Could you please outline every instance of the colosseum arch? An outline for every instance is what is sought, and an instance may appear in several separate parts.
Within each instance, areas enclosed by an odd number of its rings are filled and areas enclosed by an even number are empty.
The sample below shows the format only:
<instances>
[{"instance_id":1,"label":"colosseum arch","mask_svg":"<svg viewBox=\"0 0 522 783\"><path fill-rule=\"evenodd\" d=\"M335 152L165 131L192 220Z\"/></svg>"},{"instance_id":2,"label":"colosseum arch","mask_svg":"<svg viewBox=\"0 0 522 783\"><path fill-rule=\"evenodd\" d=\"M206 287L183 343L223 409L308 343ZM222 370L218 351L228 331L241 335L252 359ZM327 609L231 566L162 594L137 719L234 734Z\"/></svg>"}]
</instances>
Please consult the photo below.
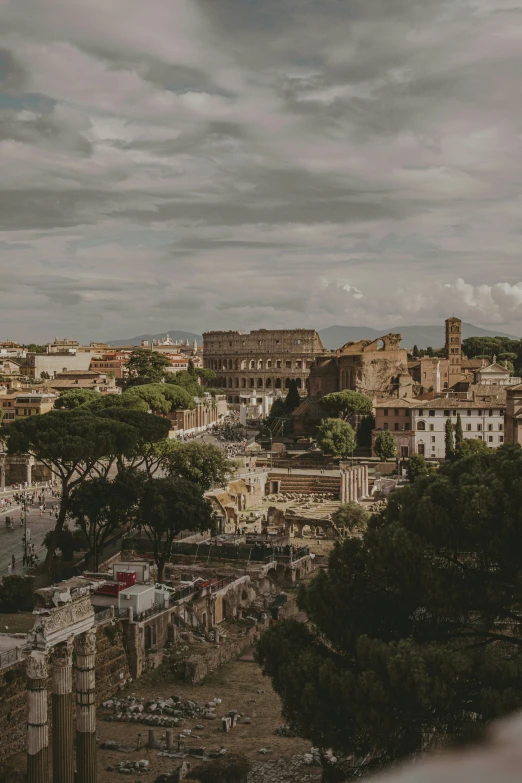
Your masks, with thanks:
<instances>
[{"instance_id":1,"label":"colosseum arch","mask_svg":"<svg viewBox=\"0 0 522 783\"><path fill-rule=\"evenodd\" d=\"M281 378L276 378L275 381L275 388L277 389L281 389L282 387L282 382Z\"/></svg>"}]
</instances>

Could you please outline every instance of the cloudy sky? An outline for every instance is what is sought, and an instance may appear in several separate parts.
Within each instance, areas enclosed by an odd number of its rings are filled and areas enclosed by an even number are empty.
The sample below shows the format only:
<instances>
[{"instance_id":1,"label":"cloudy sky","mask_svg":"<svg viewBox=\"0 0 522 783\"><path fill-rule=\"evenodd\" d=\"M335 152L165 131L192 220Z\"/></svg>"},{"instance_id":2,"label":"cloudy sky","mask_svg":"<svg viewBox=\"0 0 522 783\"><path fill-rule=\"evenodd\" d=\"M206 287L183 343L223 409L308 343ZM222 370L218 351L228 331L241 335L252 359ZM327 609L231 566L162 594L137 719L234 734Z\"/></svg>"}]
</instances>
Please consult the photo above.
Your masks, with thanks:
<instances>
[{"instance_id":1,"label":"cloudy sky","mask_svg":"<svg viewBox=\"0 0 522 783\"><path fill-rule=\"evenodd\" d=\"M522 0L0 0L0 339L45 340L57 335L88 339L118 338L175 328L186 329L360 325L379 327L436 322L454 313L466 320L522 336Z\"/></svg>"}]
</instances>

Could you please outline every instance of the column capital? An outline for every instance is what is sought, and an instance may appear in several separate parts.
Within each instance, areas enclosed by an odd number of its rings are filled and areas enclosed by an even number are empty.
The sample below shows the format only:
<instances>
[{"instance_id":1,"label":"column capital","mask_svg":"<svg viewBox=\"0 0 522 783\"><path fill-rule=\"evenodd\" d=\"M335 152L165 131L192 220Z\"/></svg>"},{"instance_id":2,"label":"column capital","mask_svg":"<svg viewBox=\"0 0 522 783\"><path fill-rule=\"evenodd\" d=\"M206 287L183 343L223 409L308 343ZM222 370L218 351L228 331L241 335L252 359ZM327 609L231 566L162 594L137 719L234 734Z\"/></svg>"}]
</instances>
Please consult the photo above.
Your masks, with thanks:
<instances>
[{"instance_id":1,"label":"column capital","mask_svg":"<svg viewBox=\"0 0 522 783\"><path fill-rule=\"evenodd\" d=\"M76 637L76 650L79 655L94 655L96 652L96 629L89 629Z\"/></svg>"},{"instance_id":2,"label":"column capital","mask_svg":"<svg viewBox=\"0 0 522 783\"><path fill-rule=\"evenodd\" d=\"M72 658L74 642L74 637L72 636L64 642L62 642L53 647L51 655L52 665L56 667L67 667L72 666Z\"/></svg>"},{"instance_id":3,"label":"column capital","mask_svg":"<svg viewBox=\"0 0 522 783\"><path fill-rule=\"evenodd\" d=\"M26 671L28 679L47 679L48 675L48 651L32 650L26 660Z\"/></svg>"}]
</instances>

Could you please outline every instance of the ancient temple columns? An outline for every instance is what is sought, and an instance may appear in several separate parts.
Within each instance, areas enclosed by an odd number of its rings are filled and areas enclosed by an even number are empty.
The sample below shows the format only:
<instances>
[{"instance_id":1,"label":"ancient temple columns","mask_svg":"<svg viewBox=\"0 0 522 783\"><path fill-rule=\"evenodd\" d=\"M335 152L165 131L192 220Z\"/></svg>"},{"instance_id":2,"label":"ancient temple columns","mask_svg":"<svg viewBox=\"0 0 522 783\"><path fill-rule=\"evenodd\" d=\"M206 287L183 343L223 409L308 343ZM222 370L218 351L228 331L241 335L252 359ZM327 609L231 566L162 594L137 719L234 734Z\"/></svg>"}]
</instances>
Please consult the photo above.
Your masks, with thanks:
<instances>
[{"instance_id":1,"label":"ancient temple columns","mask_svg":"<svg viewBox=\"0 0 522 783\"><path fill-rule=\"evenodd\" d=\"M6 483L6 475L5 464L6 458L5 454L0 454L0 491L4 491Z\"/></svg>"},{"instance_id":2,"label":"ancient temple columns","mask_svg":"<svg viewBox=\"0 0 522 783\"><path fill-rule=\"evenodd\" d=\"M74 783L73 729L72 658L73 643L72 639L57 645L52 650L52 737L53 759L53 783Z\"/></svg>"},{"instance_id":3,"label":"ancient temple columns","mask_svg":"<svg viewBox=\"0 0 522 783\"><path fill-rule=\"evenodd\" d=\"M77 783L96 783L96 714L95 691L95 669L96 631L92 629L77 636L75 640L76 646L76 760L77 772L76 779Z\"/></svg>"},{"instance_id":4,"label":"ancient temple columns","mask_svg":"<svg viewBox=\"0 0 522 783\"><path fill-rule=\"evenodd\" d=\"M35 650L30 653L26 663L27 681L27 704L28 708L27 725L27 783L49 783L48 753L49 735L48 731L47 698L47 652Z\"/></svg>"},{"instance_id":5,"label":"ancient temple columns","mask_svg":"<svg viewBox=\"0 0 522 783\"><path fill-rule=\"evenodd\" d=\"M357 465L347 468L341 472L341 502L346 503L356 501L368 496L368 465Z\"/></svg>"}]
</instances>

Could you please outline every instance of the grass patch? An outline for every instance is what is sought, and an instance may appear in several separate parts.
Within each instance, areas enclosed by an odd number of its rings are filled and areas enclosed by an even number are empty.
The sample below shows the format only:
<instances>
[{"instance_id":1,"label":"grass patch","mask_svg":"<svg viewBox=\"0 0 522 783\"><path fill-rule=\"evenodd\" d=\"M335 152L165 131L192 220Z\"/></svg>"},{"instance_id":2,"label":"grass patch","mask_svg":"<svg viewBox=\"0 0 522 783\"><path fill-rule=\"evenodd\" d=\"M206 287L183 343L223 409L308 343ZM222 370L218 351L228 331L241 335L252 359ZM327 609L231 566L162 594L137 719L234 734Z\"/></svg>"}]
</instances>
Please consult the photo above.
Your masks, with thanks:
<instances>
[{"instance_id":1,"label":"grass patch","mask_svg":"<svg viewBox=\"0 0 522 783\"><path fill-rule=\"evenodd\" d=\"M0 613L0 633L26 633L33 628L35 620L35 616L33 613L25 612L20 612L18 613Z\"/></svg>"}]
</instances>

